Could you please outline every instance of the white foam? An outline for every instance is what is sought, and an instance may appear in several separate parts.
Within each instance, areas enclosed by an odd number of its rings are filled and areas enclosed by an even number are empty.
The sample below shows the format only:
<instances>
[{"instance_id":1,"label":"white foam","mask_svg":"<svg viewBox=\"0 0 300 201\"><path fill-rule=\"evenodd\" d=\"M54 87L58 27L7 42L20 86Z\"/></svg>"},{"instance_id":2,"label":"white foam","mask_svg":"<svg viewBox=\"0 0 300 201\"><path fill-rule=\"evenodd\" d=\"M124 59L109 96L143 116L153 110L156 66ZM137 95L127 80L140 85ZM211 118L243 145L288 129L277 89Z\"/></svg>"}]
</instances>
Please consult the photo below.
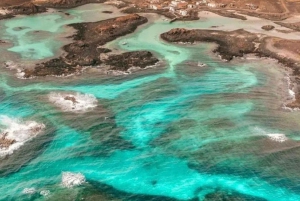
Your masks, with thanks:
<instances>
[{"instance_id":1,"label":"white foam","mask_svg":"<svg viewBox=\"0 0 300 201\"><path fill-rule=\"evenodd\" d=\"M277 133L269 133L262 129L257 127L256 128L255 126L254 131L258 133L258 135L262 135L267 136L270 140L278 142L283 142L288 140L288 136L287 138L285 134Z\"/></svg>"},{"instance_id":2,"label":"white foam","mask_svg":"<svg viewBox=\"0 0 300 201\"><path fill-rule=\"evenodd\" d=\"M83 174L79 173L65 172L63 172L62 175L62 186L68 188L73 188L71 187L82 185L86 180Z\"/></svg>"},{"instance_id":3,"label":"white foam","mask_svg":"<svg viewBox=\"0 0 300 201\"><path fill-rule=\"evenodd\" d=\"M36 189L34 188L23 188L25 189L21 192L24 194L35 194L36 193Z\"/></svg>"},{"instance_id":4,"label":"white foam","mask_svg":"<svg viewBox=\"0 0 300 201\"><path fill-rule=\"evenodd\" d=\"M12 61L6 61L4 64L6 68L11 69L9 70L14 70L19 69L19 65Z\"/></svg>"},{"instance_id":5,"label":"white foam","mask_svg":"<svg viewBox=\"0 0 300 201\"><path fill-rule=\"evenodd\" d=\"M49 96L49 100L64 111L73 112L84 112L88 110L96 107L98 102L95 96L94 96L90 94L84 94L78 93L74 94L68 93L50 93Z\"/></svg>"},{"instance_id":6,"label":"white foam","mask_svg":"<svg viewBox=\"0 0 300 201\"><path fill-rule=\"evenodd\" d=\"M17 71L16 76L18 77L16 78L23 79L27 79L29 78L25 78L25 76L24 67L20 64L18 64L12 61L6 61L4 64L7 69L8 67L8 69Z\"/></svg>"},{"instance_id":7,"label":"white foam","mask_svg":"<svg viewBox=\"0 0 300 201\"><path fill-rule=\"evenodd\" d=\"M295 92L293 90L289 89L289 94L291 98L295 98Z\"/></svg>"},{"instance_id":8,"label":"white foam","mask_svg":"<svg viewBox=\"0 0 300 201\"><path fill-rule=\"evenodd\" d=\"M12 12L6 9L2 8L0 10L0 15L6 15L11 13Z\"/></svg>"},{"instance_id":9,"label":"white foam","mask_svg":"<svg viewBox=\"0 0 300 201\"><path fill-rule=\"evenodd\" d=\"M3 115L1 115L0 118L0 124L5 128L1 130L0 139L8 140L12 140L14 141L10 146L6 147L0 145L0 157L4 157L4 156L12 154L15 150L19 149L24 143L30 140L42 132L46 125L38 123L34 121L23 121Z\"/></svg>"},{"instance_id":10,"label":"white foam","mask_svg":"<svg viewBox=\"0 0 300 201\"><path fill-rule=\"evenodd\" d=\"M270 139L277 142L283 142L287 140L288 140L288 139L285 134L267 134L267 135L269 138Z\"/></svg>"},{"instance_id":11,"label":"white foam","mask_svg":"<svg viewBox=\"0 0 300 201\"><path fill-rule=\"evenodd\" d=\"M289 75L288 74L285 78L287 82L288 94L290 95L287 97L289 101L290 100L295 101L296 100L295 97L295 93L292 88L292 83L291 79Z\"/></svg>"},{"instance_id":12,"label":"white foam","mask_svg":"<svg viewBox=\"0 0 300 201\"><path fill-rule=\"evenodd\" d=\"M44 196L48 196L50 193L50 191L48 190L42 190L41 192L40 190L40 195Z\"/></svg>"}]
</instances>

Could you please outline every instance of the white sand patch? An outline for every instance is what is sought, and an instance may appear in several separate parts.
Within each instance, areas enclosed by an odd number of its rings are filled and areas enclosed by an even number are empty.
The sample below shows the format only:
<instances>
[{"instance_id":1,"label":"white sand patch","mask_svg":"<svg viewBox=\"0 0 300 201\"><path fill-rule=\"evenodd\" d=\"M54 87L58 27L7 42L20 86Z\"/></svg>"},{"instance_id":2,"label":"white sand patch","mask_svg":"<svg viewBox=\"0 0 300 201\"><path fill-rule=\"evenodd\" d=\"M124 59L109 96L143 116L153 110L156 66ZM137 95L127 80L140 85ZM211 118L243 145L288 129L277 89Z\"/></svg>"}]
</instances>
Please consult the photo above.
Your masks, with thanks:
<instances>
[{"instance_id":1,"label":"white sand patch","mask_svg":"<svg viewBox=\"0 0 300 201\"><path fill-rule=\"evenodd\" d=\"M49 101L56 105L58 107L63 111L68 112L84 112L90 109L97 107L98 102L95 96L94 96L90 94L84 94L78 93L74 94L68 93L55 93L53 92L49 94Z\"/></svg>"},{"instance_id":2,"label":"white sand patch","mask_svg":"<svg viewBox=\"0 0 300 201\"><path fill-rule=\"evenodd\" d=\"M225 31L232 31L237 29L243 29L249 32L258 34L262 36L267 35L281 38L298 40L299 38L299 34L298 32L288 33L283 33L275 31L266 31L260 28L265 25L272 25L276 28L273 30L280 29L289 31L290 29L286 28L274 23L272 20L269 20L261 18L250 16L244 15L242 16L246 16L247 20L243 20L225 17L216 14L208 11L200 11L198 16L199 16L201 20L206 22L209 24L214 26L214 28L207 28L209 29ZM298 21L298 23L300 18L299 16Z\"/></svg>"},{"instance_id":3,"label":"white sand patch","mask_svg":"<svg viewBox=\"0 0 300 201\"><path fill-rule=\"evenodd\" d=\"M86 180L83 174L79 173L65 172L63 172L62 175L62 186L68 188L72 188L72 187L81 185L86 182Z\"/></svg>"},{"instance_id":4,"label":"white sand patch","mask_svg":"<svg viewBox=\"0 0 300 201\"><path fill-rule=\"evenodd\" d=\"M270 139L277 142L283 142L287 140L288 140L288 139L285 134L267 134L267 135L269 138Z\"/></svg>"},{"instance_id":5,"label":"white sand patch","mask_svg":"<svg viewBox=\"0 0 300 201\"><path fill-rule=\"evenodd\" d=\"M1 130L0 139L0 157L3 157L11 154L16 150L20 148L26 142L30 140L39 134L44 130L45 126L44 124L38 123L34 121L26 121L24 122L18 119L11 118L7 116L2 115L1 117L0 115L0 124L5 128Z\"/></svg>"}]
</instances>

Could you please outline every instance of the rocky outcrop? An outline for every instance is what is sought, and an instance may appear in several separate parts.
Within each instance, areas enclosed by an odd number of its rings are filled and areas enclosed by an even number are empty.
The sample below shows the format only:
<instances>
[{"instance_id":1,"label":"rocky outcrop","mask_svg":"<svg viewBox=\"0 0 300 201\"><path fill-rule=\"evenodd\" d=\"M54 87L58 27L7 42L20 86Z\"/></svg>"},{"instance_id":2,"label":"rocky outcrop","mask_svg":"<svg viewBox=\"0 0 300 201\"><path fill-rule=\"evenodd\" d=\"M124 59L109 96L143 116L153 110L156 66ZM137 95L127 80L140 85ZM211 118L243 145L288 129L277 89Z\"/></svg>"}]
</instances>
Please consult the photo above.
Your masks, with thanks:
<instances>
[{"instance_id":1,"label":"rocky outcrop","mask_svg":"<svg viewBox=\"0 0 300 201\"><path fill-rule=\"evenodd\" d=\"M193 43L198 41L201 42L216 42L219 46L213 51L220 54L223 59L232 61L233 57L242 56L245 54L252 53L255 51L255 44L258 40L258 37L256 35L243 30L238 30L230 32L221 31L203 30L189 30L181 28L177 28L171 30L168 32L162 34L161 37L163 39L170 42L184 42Z\"/></svg>"},{"instance_id":2,"label":"rocky outcrop","mask_svg":"<svg viewBox=\"0 0 300 201\"><path fill-rule=\"evenodd\" d=\"M28 2L25 3L20 5L5 7L6 14L0 15L0 19L4 19L13 17L16 15L28 15L35 14L39 13L46 12L47 9L46 8L42 6L38 6L32 3Z\"/></svg>"},{"instance_id":3,"label":"rocky outcrop","mask_svg":"<svg viewBox=\"0 0 300 201\"><path fill-rule=\"evenodd\" d=\"M248 32L244 30L237 30L228 32L224 31L202 30L190 30L179 28L173 29L165 33L161 34L161 38L169 42L187 42L191 43L198 42L213 42L218 44L218 47L213 51L221 56L221 58L229 61L236 57L241 57L247 54L255 54L256 56L263 57L273 58L279 61L279 62L292 69L292 73L294 84L298 86L293 88L296 88L296 93L295 100L291 103L287 104L287 106L293 108L300 107L300 97L299 93L300 89L300 59L298 56L300 52L298 46L299 48L300 41L295 41L283 39L272 37L261 36L259 37L255 34Z\"/></svg>"},{"instance_id":4,"label":"rocky outcrop","mask_svg":"<svg viewBox=\"0 0 300 201\"><path fill-rule=\"evenodd\" d=\"M265 25L261 27L263 30L269 31L274 29L275 27L272 25Z\"/></svg>"},{"instance_id":5,"label":"rocky outcrop","mask_svg":"<svg viewBox=\"0 0 300 201\"><path fill-rule=\"evenodd\" d=\"M46 7L57 8L70 8L79 6L90 3L103 3L107 0L52 0L44 1L34 0L34 2L36 2Z\"/></svg>"},{"instance_id":6,"label":"rocky outcrop","mask_svg":"<svg viewBox=\"0 0 300 201\"><path fill-rule=\"evenodd\" d=\"M74 96L67 96L63 99L66 100L68 100L72 102L74 104L78 103L78 102Z\"/></svg>"},{"instance_id":7,"label":"rocky outcrop","mask_svg":"<svg viewBox=\"0 0 300 201\"><path fill-rule=\"evenodd\" d=\"M10 147L10 146L16 142L16 141L15 139L11 139L7 138L8 132L4 132L6 133L2 133L0 136L0 149L6 149Z\"/></svg>"},{"instance_id":8,"label":"rocky outcrop","mask_svg":"<svg viewBox=\"0 0 300 201\"><path fill-rule=\"evenodd\" d=\"M32 3L28 2L29 3L25 3L20 5L9 7L8 6L8 10L9 10L15 13L20 14L33 14L41 12L45 12L46 10L46 8L44 7L38 6Z\"/></svg>"},{"instance_id":9,"label":"rocky outcrop","mask_svg":"<svg viewBox=\"0 0 300 201\"><path fill-rule=\"evenodd\" d=\"M110 65L112 70L116 70L127 71L129 68L134 67L138 67L145 68L145 67L153 65L159 61L158 59L154 57L152 53L148 51L136 51L132 52L127 52L122 54L112 55L108 56L107 60L104 61L106 65Z\"/></svg>"},{"instance_id":10,"label":"rocky outcrop","mask_svg":"<svg viewBox=\"0 0 300 201\"><path fill-rule=\"evenodd\" d=\"M298 22L294 23L290 23L278 22L274 22L277 24L284 27L297 31L300 31L300 23Z\"/></svg>"},{"instance_id":11,"label":"rocky outcrop","mask_svg":"<svg viewBox=\"0 0 300 201\"><path fill-rule=\"evenodd\" d=\"M85 67L105 65L111 66L111 70L119 70L123 71L128 69L133 66L142 67L143 69L147 65L154 65L158 60L149 52L131 52L118 55L107 55L111 50L105 48L101 48L102 45L119 37L133 32L138 26L147 22L147 18L141 16L136 14L132 14L98 22L74 24L70 25L78 31L73 37L75 41L63 48L66 53L66 55L37 65L35 68L24 70L24 77L27 78L37 76L44 76L49 75L62 76L80 73ZM101 55L105 56L101 60Z\"/></svg>"}]
</instances>

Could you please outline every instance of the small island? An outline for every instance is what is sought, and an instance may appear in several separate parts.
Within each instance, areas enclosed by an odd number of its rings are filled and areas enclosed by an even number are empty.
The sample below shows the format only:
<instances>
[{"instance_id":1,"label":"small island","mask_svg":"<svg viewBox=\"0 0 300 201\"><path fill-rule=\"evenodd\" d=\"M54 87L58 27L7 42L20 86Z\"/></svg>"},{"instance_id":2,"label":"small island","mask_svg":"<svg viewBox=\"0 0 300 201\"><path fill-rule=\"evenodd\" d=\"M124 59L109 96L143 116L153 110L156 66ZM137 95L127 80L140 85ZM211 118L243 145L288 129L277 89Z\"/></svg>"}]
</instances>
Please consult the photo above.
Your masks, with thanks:
<instances>
[{"instance_id":1,"label":"small island","mask_svg":"<svg viewBox=\"0 0 300 201\"><path fill-rule=\"evenodd\" d=\"M148 51L137 51L118 54L113 53L110 49L101 47L108 42L125 35L131 33L139 26L147 22L147 18L141 16L136 14L132 14L98 22L74 24L69 25L78 31L73 37L75 42L63 47L66 55L51 60L37 65L37 66L32 69L24 69L24 78L53 75L56 76L66 76L72 74L79 74L85 67L100 66L108 66L108 70L113 70L126 71L132 67L138 67L143 68L154 65L158 62L158 59L154 57L152 53Z\"/></svg>"}]
</instances>

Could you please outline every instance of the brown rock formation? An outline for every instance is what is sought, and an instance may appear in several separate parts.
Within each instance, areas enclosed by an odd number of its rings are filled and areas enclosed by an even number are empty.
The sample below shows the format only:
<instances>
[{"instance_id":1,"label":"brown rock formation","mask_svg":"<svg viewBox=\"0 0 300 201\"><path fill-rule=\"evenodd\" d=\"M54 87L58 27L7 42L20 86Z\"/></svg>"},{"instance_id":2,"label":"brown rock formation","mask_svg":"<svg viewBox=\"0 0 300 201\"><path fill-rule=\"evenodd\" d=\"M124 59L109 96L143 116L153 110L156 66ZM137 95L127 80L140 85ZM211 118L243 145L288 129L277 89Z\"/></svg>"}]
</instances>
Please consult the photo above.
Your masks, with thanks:
<instances>
[{"instance_id":1,"label":"brown rock formation","mask_svg":"<svg viewBox=\"0 0 300 201\"><path fill-rule=\"evenodd\" d=\"M255 50L255 46L254 42L258 42L258 38L256 35L240 29L235 31L229 32L222 31L202 30L190 30L179 28L173 29L168 32L162 34L161 37L163 39L170 42L188 42L193 43L197 41L206 42L214 42L218 44L218 48L213 51L217 52L221 55L222 59L229 60L236 56L243 56L244 54L253 53Z\"/></svg>"},{"instance_id":2,"label":"brown rock formation","mask_svg":"<svg viewBox=\"0 0 300 201\"><path fill-rule=\"evenodd\" d=\"M16 141L12 139L8 139L6 138L8 133L2 133L0 136L0 148L7 148L16 142Z\"/></svg>"},{"instance_id":3,"label":"brown rock formation","mask_svg":"<svg viewBox=\"0 0 300 201\"><path fill-rule=\"evenodd\" d=\"M263 29L267 31L273 30L275 27L272 25L265 25L261 27Z\"/></svg>"},{"instance_id":4,"label":"brown rock formation","mask_svg":"<svg viewBox=\"0 0 300 201\"><path fill-rule=\"evenodd\" d=\"M75 41L68 45L64 46L64 50L67 52L67 56L56 58L38 65L33 69L25 69L25 77L53 75L57 76L78 73L85 67L94 66L98 66L102 64L110 65L113 70L126 70L132 66L146 67L144 65L153 65L158 61L149 53L140 52L142 53L133 52L125 54L109 56L114 59L114 62L104 59L101 60L100 55L111 51L108 49L98 47L119 37L133 32L138 26L147 22L147 18L134 14L123 16L98 22L74 24L69 26L73 27L78 31L73 37ZM125 55L128 58L124 58ZM136 61L140 60L140 63Z\"/></svg>"},{"instance_id":5,"label":"brown rock formation","mask_svg":"<svg viewBox=\"0 0 300 201\"><path fill-rule=\"evenodd\" d=\"M4 8L10 13L5 15L0 15L0 20L3 19L11 18L15 16L16 15L28 15L35 14L39 13L46 12L47 9L45 7L39 6L36 5L30 2L27 2L20 5L12 6Z\"/></svg>"},{"instance_id":6,"label":"brown rock formation","mask_svg":"<svg viewBox=\"0 0 300 201\"><path fill-rule=\"evenodd\" d=\"M161 34L161 38L167 41L172 42L190 42L192 43L197 41L202 42L213 42L218 44L218 47L213 51L219 54L223 59L230 60L234 57L240 57L245 54L249 54L251 53L261 57L267 57L277 59L279 62L292 69L293 74L292 74L294 82L298 87L296 89L296 93L300 92L300 55L300 48L299 50L300 41L294 40L289 40L272 37L259 37L255 34L248 32L244 30L237 30L228 32L224 31L202 30L190 30L182 29L176 28L178 29L173 29L165 33ZM300 95L296 94L296 101L287 105L292 108L300 106Z\"/></svg>"},{"instance_id":7,"label":"brown rock formation","mask_svg":"<svg viewBox=\"0 0 300 201\"><path fill-rule=\"evenodd\" d=\"M63 99L71 101L73 104L79 103L78 102L74 96L67 96Z\"/></svg>"}]
</instances>

